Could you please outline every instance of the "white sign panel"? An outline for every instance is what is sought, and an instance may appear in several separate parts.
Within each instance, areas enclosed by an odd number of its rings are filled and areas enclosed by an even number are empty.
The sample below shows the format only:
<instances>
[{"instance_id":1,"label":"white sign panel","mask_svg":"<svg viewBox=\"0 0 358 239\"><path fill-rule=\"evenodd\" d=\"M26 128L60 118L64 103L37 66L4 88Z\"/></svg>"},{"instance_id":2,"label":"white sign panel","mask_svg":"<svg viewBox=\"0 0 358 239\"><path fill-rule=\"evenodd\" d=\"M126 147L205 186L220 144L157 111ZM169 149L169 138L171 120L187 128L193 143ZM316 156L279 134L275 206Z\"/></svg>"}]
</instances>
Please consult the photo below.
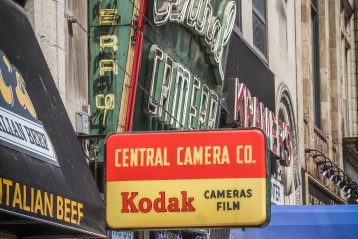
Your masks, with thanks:
<instances>
[{"instance_id":1,"label":"white sign panel","mask_svg":"<svg viewBox=\"0 0 358 239\"><path fill-rule=\"evenodd\" d=\"M276 179L272 177L271 180L271 202L276 205L284 205L284 191L283 184Z\"/></svg>"},{"instance_id":2,"label":"white sign panel","mask_svg":"<svg viewBox=\"0 0 358 239\"><path fill-rule=\"evenodd\" d=\"M0 107L0 143L6 146L15 150L23 152L30 156L58 165L58 164L54 148L48 135L42 124L34 121L31 121L19 115Z\"/></svg>"},{"instance_id":3,"label":"white sign panel","mask_svg":"<svg viewBox=\"0 0 358 239\"><path fill-rule=\"evenodd\" d=\"M112 231L111 234L111 239L134 239L134 233L131 231Z\"/></svg>"}]
</instances>

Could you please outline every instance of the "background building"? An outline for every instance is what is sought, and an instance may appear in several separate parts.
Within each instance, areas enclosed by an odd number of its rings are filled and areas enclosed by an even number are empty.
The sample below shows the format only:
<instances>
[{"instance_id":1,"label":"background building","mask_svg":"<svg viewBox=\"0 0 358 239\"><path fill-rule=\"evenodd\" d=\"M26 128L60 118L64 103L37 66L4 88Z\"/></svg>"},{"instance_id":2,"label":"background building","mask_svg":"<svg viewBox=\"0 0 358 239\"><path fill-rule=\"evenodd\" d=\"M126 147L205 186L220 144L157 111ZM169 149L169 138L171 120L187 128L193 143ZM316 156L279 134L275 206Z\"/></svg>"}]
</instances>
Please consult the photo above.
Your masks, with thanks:
<instances>
[{"instance_id":1,"label":"background building","mask_svg":"<svg viewBox=\"0 0 358 239\"><path fill-rule=\"evenodd\" d=\"M353 181L358 182L358 98L357 94L358 66L358 2L353 0L237 0L237 15L234 30L229 44L227 66L223 90L218 88L209 76L208 84L213 85L226 99L221 108L222 114L219 127L242 127L253 126L249 115L241 119L233 104L237 99L231 90L243 83L246 87L243 107L248 107L253 113L256 100L267 107L270 118L261 119L260 124L267 123L266 130L274 143L280 146L280 138L287 143L281 142L282 147L272 153L272 188L277 194L272 199L273 204L307 204L353 203L356 197L347 198L347 194L338 187L339 178L346 179L344 175L349 176ZM108 24L100 25L95 17L100 14L99 9L113 9L112 1L38 0L21 1L32 25L74 129L76 129L76 111L90 113L97 112L93 85L97 87L95 79L99 75L98 56L103 57L95 34L107 30ZM129 128L125 124L128 106L130 79L123 71L134 72L129 63L133 59L135 48L134 33L130 17L137 14L141 1L134 1L136 5L128 9L129 3L116 10L123 11L122 20L129 18L127 26L113 27L120 38L121 45L118 51L113 51L121 66L119 78L124 90L114 93L121 96L116 99L117 109L108 114L111 131L123 131ZM96 139L86 141L83 145L100 190L103 190L103 164L94 163L99 157L103 159L103 153L94 143ZM143 112L142 105L137 105L134 113L134 129L146 130L160 128L149 112ZM323 176L324 166L329 166L336 170L341 169L333 181L329 179L334 172L327 176ZM212 238L228 237L228 232L224 230L210 233ZM137 95L137 103L141 104L145 93L140 89ZM140 73L140 84L147 87L144 79L146 72L142 69ZM158 40L159 44L165 45L165 39L152 35L151 41ZM105 134L110 131L96 130L91 133ZM149 236L156 237L163 234L159 232ZM291 152L288 158L283 157L287 151ZM194 71L201 73L198 65ZM141 237L148 237L150 233L145 233ZM191 35L184 29L181 33ZM102 91L104 95L114 92ZM290 129L289 134L283 129ZM96 91L102 92L99 86Z\"/></svg>"},{"instance_id":2,"label":"background building","mask_svg":"<svg viewBox=\"0 0 358 239\"><path fill-rule=\"evenodd\" d=\"M339 1L313 1L301 1L297 9L298 22L297 31L298 56L297 61L299 68L297 81L298 97L298 104L299 140L299 149L298 153L303 170L302 175L305 187L303 200L303 204L324 204L347 203L346 194L336 185L340 181L349 181L342 175L346 174L352 177L353 181L357 182L357 160L354 148L357 131L357 38L357 2L345 0ZM321 175L325 170L326 163L319 163L323 159L315 156L315 149L325 155L323 161L327 159L338 167L333 167L335 171L340 168L340 172L330 172L325 176ZM333 174L340 175L336 179Z\"/></svg>"},{"instance_id":3,"label":"background building","mask_svg":"<svg viewBox=\"0 0 358 239\"><path fill-rule=\"evenodd\" d=\"M256 101L261 102L269 111L267 115L260 117L261 127L265 130L271 141L272 161L273 189L277 193L273 203L280 204L301 204L301 186L299 158L297 156L297 104L296 99L297 95L296 82L297 77L296 50L296 1L277 0L273 1L260 1L242 0L238 2L239 7L234 34L231 38L225 86L228 92L228 108L231 114L226 114L226 122L229 127L233 120L232 114L236 121L240 121L239 127L257 126L255 122L247 123L247 115L240 118L235 112L233 105L236 99L230 89L235 88L234 78L238 78L239 84L244 83L250 93L247 93L243 108L248 108L250 112L256 112ZM288 158L283 158L283 152L290 151Z\"/></svg>"}]
</instances>

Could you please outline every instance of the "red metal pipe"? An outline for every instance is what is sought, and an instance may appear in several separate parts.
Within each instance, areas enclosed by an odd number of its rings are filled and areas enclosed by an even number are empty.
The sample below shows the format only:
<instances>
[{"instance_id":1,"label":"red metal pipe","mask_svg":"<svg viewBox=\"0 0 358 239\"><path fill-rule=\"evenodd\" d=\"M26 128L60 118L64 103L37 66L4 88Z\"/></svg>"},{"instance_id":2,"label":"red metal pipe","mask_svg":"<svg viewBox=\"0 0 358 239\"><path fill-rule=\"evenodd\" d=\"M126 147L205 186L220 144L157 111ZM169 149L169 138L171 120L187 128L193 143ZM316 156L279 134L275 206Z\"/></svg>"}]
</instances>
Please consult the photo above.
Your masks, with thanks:
<instances>
[{"instance_id":1,"label":"red metal pipe","mask_svg":"<svg viewBox=\"0 0 358 239\"><path fill-rule=\"evenodd\" d=\"M124 131L131 131L132 129L133 121L133 117L135 105L135 99L136 95L138 78L139 74L140 64L142 51L143 35L144 19L144 15L145 13L147 0L142 0L140 6L139 14L138 19L138 25L137 27L138 29L136 33L135 54L134 52L133 66L131 74L130 90L129 93L126 114L125 126Z\"/></svg>"}]
</instances>

